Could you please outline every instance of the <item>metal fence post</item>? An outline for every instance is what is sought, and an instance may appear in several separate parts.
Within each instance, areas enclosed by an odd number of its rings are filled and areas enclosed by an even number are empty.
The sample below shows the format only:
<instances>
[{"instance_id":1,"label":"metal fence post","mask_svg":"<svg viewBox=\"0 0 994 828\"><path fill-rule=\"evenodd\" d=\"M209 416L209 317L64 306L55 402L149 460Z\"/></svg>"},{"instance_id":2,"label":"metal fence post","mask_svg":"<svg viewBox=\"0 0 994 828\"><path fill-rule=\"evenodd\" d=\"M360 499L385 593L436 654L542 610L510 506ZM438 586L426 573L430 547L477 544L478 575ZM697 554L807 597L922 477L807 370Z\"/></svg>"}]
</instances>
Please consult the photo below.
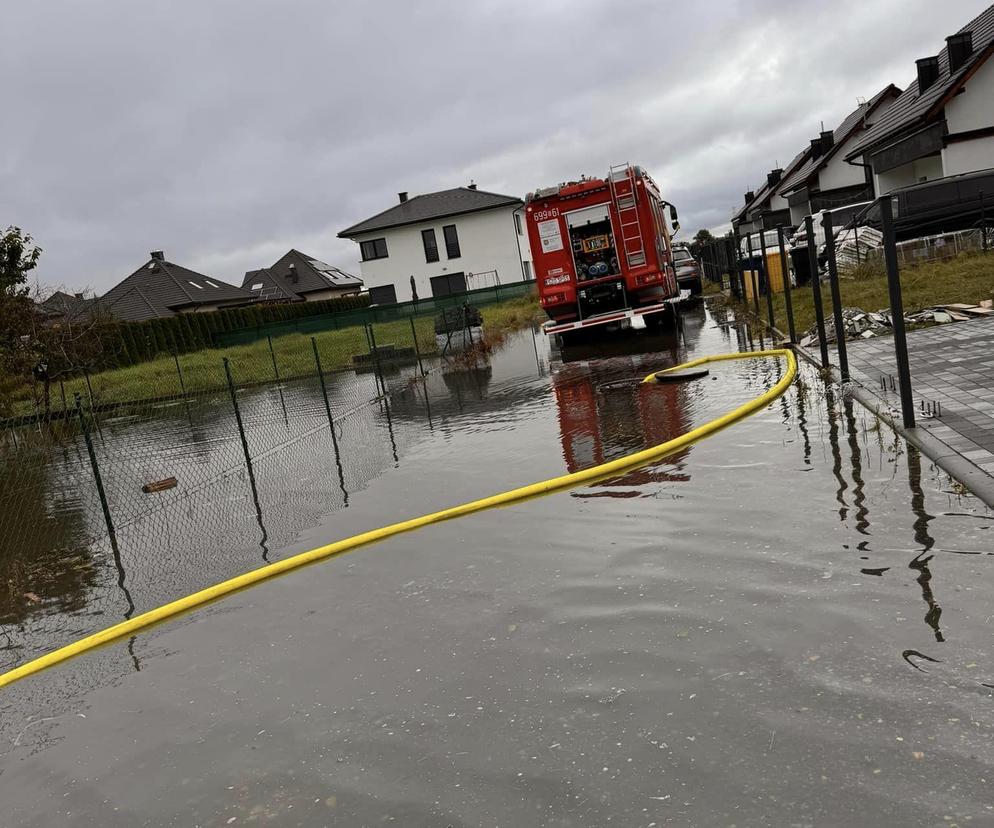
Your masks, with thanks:
<instances>
[{"instance_id":1,"label":"metal fence post","mask_svg":"<svg viewBox=\"0 0 994 828\"><path fill-rule=\"evenodd\" d=\"M375 335L372 324L368 322L367 329L367 336L370 342L370 351L373 358L374 369L374 373L378 390L378 394L386 395L386 390L385 381L382 374L382 368L380 361Z\"/></svg>"},{"instance_id":2,"label":"metal fence post","mask_svg":"<svg viewBox=\"0 0 994 828\"><path fill-rule=\"evenodd\" d=\"M420 373L423 378L426 374L422 363L421 356L418 344L416 328L414 320L414 315L412 314L409 318L411 329L414 348Z\"/></svg>"},{"instance_id":3,"label":"metal fence post","mask_svg":"<svg viewBox=\"0 0 994 828\"><path fill-rule=\"evenodd\" d=\"M274 376L277 383L281 383L281 379L276 358L271 335L267 335L268 346L271 358L271 362L274 370Z\"/></svg>"},{"instance_id":4,"label":"metal fence post","mask_svg":"<svg viewBox=\"0 0 994 828\"><path fill-rule=\"evenodd\" d=\"M758 319L760 313L759 302L759 289L757 273L753 265L753 253L751 237L751 232L747 237L747 253L749 262L750 276L750 280L752 287L754 310Z\"/></svg>"},{"instance_id":5,"label":"metal fence post","mask_svg":"<svg viewBox=\"0 0 994 828\"><path fill-rule=\"evenodd\" d=\"M741 301L745 301L744 288L744 278L741 274L740 261L740 242L737 230L733 230L731 240L732 248L732 255L730 264L731 276L733 291Z\"/></svg>"},{"instance_id":6,"label":"metal fence post","mask_svg":"<svg viewBox=\"0 0 994 828\"><path fill-rule=\"evenodd\" d=\"M983 189L979 191L980 205L980 211L981 219L980 219L982 235L982 249L985 254L989 249L988 238L988 229L986 218L985 202Z\"/></svg>"},{"instance_id":7,"label":"metal fence post","mask_svg":"<svg viewBox=\"0 0 994 828\"><path fill-rule=\"evenodd\" d=\"M376 372L379 377L379 381L383 397L383 407L386 417L389 436L395 462L399 462L392 426L392 420L390 412L389 396L383 375L378 351L376 345L375 332L371 323L369 329L369 334L372 344L372 350Z\"/></svg>"},{"instance_id":8,"label":"metal fence post","mask_svg":"<svg viewBox=\"0 0 994 828\"><path fill-rule=\"evenodd\" d=\"M319 378L327 416L329 423L336 461L340 464L340 456L335 425L331 410L324 376L318 348L315 337L311 337L312 348L314 355L317 372Z\"/></svg>"},{"instance_id":9,"label":"metal fence post","mask_svg":"<svg viewBox=\"0 0 994 828\"><path fill-rule=\"evenodd\" d=\"M181 394L185 399L186 395L185 382L180 363L178 359L178 352L173 351L174 362L177 372L180 385Z\"/></svg>"},{"instance_id":10,"label":"metal fence post","mask_svg":"<svg viewBox=\"0 0 994 828\"><path fill-rule=\"evenodd\" d=\"M767 265L765 238L765 230L760 230L761 259L760 270L761 279L765 284L769 325L772 331L775 327L775 319L772 295L772 286Z\"/></svg>"},{"instance_id":11,"label":"metal fence post","mask_svg":"<svg viewBox=\"0 0 994 828\"><path fill-rule=\"evenodd\" d=\"M891 320L894 333L894 341L900 390L903 423L905 428L915 428L915 419L908 353L903 313L903 299L897 260L895 231L893 223L892 203L890 197L885 197L880 200L880 210L883 235L885 259L891 308Z\"/></svg>"},{"instance_id":12,"label":"metal fence post","mask_svg":"<svg viewBox=\"0 0 994 828\"><path fill-rule=\"evenodd\" d=\"M89 428L82 406L80 393L76 392L74 396L75 402L75 408L80 424L94 477L97 490L109 536L116 545L116 535L103 482Z\"/></svg>"},{"instance_id":13,"label":"metal fence post","mask_svg":"<svg viewBox=\"0 0 994 828\"><path fill-rule=\"evenodd\" d=\"M785 308L787 316L789 340L792 345L797 341L793 311L790 280L790 268L786 252L783 226L779 225L777 230L778 236L779 253L784 287L784 294Z\"/></svg>"},{"instance_id":14,"label":"metal fence post","mask_svg":"<svg viewBox=\"0 0 994 828\"><path fill-rule=\"evenodd\" d=\"M814 237L813 217L809 216L805 220L811 285L813 293L813 299L819 342L822 369L828 367L830 363L825 327L825 323L818 267L816 243Z\"/></svg>"},{"instance_id":15,"label":"metal fence post","mask_svg":"<svg viewBox=\"0 0 994 828\"><path fill-rule=\"evenodd\" d=\"M258 500L253 468L248 444L241 415L228 357L223 357L223 363L228 387L235 415L238 430L254 499Z\"/></svg>"},{"instance_id":16,"label":"metal fence post","mask_svg":"<svg viewBox=\"0 0 994 828\"><path fill-rule=\"evenodd\" d=\"M826 211L823 218L823 227L826 238L826 252L833 309L833 318L836 335L837 355L842 381L846 382L850 379L850 375L847 354L846 334L844 321L835 247L833 222L831 213Z\"/></svg>"},{"instance_id":17,"label":"metal fence post","mask_svg":"<svg viewBox=\"0 0 994 828\"><path fill-rule=\"evenodd\" d=\"M92 386L88 370L84 367L83 371L86 385L88 390L89 404L92 412L94 408L94 398Z\"/></svg>"},{"instance_id":18,"label":"metal fence post","mask_svg":"<svg viewBox=\"0 0 994 828\"><path fill-rule=\"evenodd\" d=\"M465 328L463 333L468 335L471 346L475 347L475 344L471 325L467 315L467 305L464 303L462 308L463 312L463 320ZM465 346L465 338L464 340L464 348Z\"/></svg>"}]
</instances>

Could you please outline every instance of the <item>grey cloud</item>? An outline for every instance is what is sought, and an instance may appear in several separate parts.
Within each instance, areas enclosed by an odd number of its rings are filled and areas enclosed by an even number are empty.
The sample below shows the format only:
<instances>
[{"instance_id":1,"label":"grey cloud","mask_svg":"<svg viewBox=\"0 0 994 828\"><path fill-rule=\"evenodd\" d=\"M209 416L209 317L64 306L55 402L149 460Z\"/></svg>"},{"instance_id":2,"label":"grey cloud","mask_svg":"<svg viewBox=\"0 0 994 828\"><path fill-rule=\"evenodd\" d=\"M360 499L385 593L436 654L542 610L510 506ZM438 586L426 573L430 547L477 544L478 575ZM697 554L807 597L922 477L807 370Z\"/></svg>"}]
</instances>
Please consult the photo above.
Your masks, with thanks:
<instances>
[{"instance_id":1,"label":"grey cloud","mask_svg":"<svg viewBox=\"0 0 994 828\"><path fill-rule=\"evenodd\" d=\"M775 161L786 162L824 122L833 127L856 103L891 81L903 86L913 75L913 59L931 51L984 6L976 0L815 3L754 0L733 3L605 2L321 2L74 2L17 0L5 13L6 37L0 71L18 100L0 132L0 223L17 223L36 235L46 252L38 272L43 282L106 289L143 260L149 249L164 248L178 261L236 282L248 268L267 265L286 247L298 246L355 271L355 246L334 236L338 230L391 204L398 190L421 192L467 183L471 177L486 189L518 193L629 159L647 166L680 209L684 227L718 226Z\"/></svg>"}]
</instances>

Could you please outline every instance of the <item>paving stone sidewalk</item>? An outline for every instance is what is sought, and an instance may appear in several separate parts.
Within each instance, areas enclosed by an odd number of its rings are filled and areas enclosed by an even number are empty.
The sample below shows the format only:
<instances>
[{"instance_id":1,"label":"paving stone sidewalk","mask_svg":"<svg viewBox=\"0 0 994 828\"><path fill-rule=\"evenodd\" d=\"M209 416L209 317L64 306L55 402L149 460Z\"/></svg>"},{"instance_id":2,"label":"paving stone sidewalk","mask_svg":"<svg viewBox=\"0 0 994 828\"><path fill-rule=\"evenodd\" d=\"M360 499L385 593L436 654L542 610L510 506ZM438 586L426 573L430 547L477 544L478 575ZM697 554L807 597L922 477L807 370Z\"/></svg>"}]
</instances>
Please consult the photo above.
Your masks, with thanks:
<instances>
[{"instance_id":1,"label":"paving stone sidewalk","mask_svg":"<svg viewBox=\"0 0 994 828\"><path fill-rule=\"evenodd\" d=\"M994 317L964 322L950 323L908 333L909 363L919 426L994 477ZM900 407L893 339L888 336L847 343L852 378L898 411ZM929 418L921 414L921 400L941 404L941 417ZM881 376L887 385L887 390L881 389ZM894 390L889 388L893 376Z\"/></svg>"}]
</instances>

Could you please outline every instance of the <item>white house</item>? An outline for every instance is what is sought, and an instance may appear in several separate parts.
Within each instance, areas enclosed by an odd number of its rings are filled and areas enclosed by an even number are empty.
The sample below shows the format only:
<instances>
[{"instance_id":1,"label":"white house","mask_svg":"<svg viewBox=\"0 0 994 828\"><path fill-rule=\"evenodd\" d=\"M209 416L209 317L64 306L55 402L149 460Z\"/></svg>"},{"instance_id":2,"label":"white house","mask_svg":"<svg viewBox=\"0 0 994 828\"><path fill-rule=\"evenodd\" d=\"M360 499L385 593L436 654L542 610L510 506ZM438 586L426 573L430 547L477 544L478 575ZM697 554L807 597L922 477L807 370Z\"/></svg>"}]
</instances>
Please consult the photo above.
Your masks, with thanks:
<instances>
[{"instance_id":1,"label":"white house","mask_svg":"<svg viewBox=\"0 0 994 828\"><path fill-rule=\"evenodd\" d=\"M339 237L352 239L359 244L361 275L374 303L412 300L412 281L418 298L422 299L533 278L530 249L522 215L523 203L520 198L483 191L470 186L410 197L400 192L397 205L339 232Z\"/></svg>"},{"instance_id":2,"label":"white house","mask_svg":"<svg viewBox=\"0 0 994 828\"><path fill-rule=\"evenodd\" d=\"M790 215L788 201L780 191L780 183L786 177L792 176L809 158L812 150L807 147L791 159L786 168L775 168L768 173L766 179L758 189L749 191L744 194L744 202L733 215L731 220L734 228L740 233L744 235L766 229L774 229L779 225L790 225Z\"/></svg>"},{"instance_id":3,"label":"white house","mask_svg":"<svg viewBox=\"0 0 994 828\"><path fill-rule=\"evenodd\" d=\"M991 6L957 33L946 38L946 46L938 54L917 60L917 77L888 110L846 154L846 159L855 164L865 163L872 172L877 197L908 185L994 167L994 51L994 6Z\"/></svg>"},{"instance_id":4,"label":"white house","mask_svg":"<svg viewBox=\"0 0 994 828\"><path fill-rule=\"evenodd\" d=\"M778 193L787 200L790 210L790 224L799 226L805 217L826 209L830 209L873 199L873 181L866 168L847 163L845 159L847 154L873 124L884 116L900 95L902 91L891 84L852 111L834 131L822 131L818 138L812 140L807 160L791 174L782 179Z\"/></svg>"}]
</instances>

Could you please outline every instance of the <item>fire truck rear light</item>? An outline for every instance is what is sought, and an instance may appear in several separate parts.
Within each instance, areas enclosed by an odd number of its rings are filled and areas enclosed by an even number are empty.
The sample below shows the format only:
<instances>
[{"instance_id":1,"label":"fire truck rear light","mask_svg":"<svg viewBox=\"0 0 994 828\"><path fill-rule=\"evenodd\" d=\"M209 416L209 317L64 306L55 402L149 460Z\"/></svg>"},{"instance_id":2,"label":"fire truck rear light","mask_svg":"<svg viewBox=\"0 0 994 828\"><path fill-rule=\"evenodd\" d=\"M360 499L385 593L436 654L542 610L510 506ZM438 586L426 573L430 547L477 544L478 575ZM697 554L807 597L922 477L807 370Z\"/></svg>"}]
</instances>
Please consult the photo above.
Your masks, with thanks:
<instances>
[{"instance_id":1,"label":"fire truck rear light","mask_svg":"<svg viewBox=\"0 0 994 828\"><path fill-rule=\"evenodd\" d=\"M561 292L541 297L541 304L546 305L558 304L566 301L566 294Z\"/></svg>"}]
</instances>

